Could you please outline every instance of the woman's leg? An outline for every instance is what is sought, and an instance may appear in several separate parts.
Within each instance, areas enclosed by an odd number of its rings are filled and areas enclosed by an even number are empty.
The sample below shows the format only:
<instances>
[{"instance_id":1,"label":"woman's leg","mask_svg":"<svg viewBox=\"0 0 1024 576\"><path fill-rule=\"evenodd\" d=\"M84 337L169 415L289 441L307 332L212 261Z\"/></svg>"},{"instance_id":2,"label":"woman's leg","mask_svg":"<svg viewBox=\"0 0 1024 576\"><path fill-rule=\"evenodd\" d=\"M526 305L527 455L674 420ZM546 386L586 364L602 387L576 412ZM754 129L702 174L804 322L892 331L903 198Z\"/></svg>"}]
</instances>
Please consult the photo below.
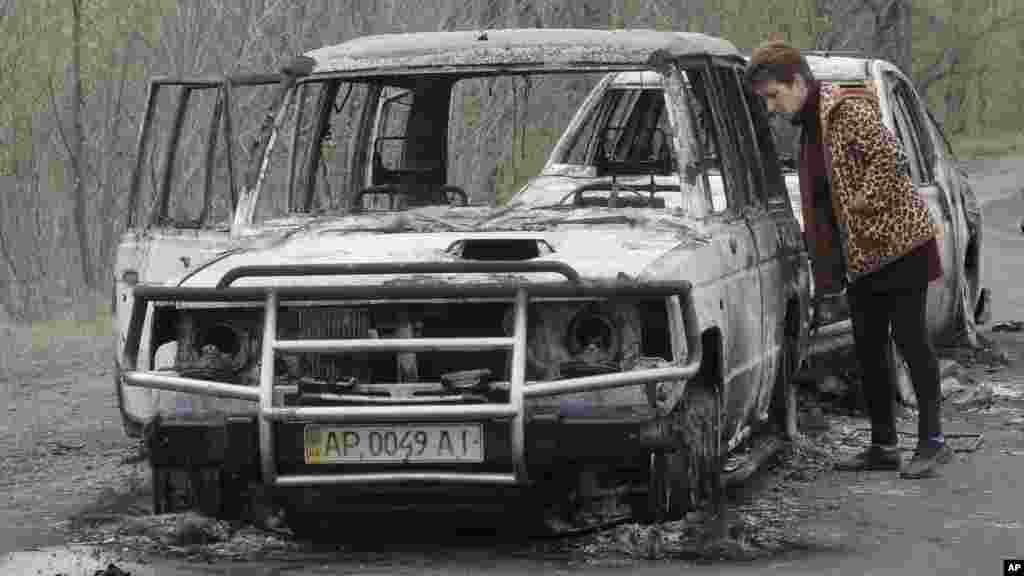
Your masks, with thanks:
<instances>
[{"instance_id":1,"label":"woman's leg","mask_svg":"<svg viewBox=\"0 0 1024 576\"><path fill-rule=\"evenodd\" d=\"M898 444L895 415L895 390L888 371L889 348L889 311L885 303L885 295L871 292L869 288L855 284L848 290L857 359L863 376L862 390L872 427L872 443L877 445L894 446Z\"/></svg>"},{"instance_id":2,"label":"woman's leg","mask_svg":"<svg viewBox=\"0 0 1024 576\"><path fill-rule=\"evenodd\" d=\"M952 460L952 451L945 443L942 433L940 410L941 397L939 365L927 328L927 285L917 289L903 290L889 294L889 308L892 312L893 336L908 365L918 404L918 441L914 456L900 474L905 478L921 478L935 476L939 466Z\"/></svg>"},{"instance_id":3,"label":"woman's leg","mask_svg":"<svg viewBox=\"0 0 1024 576\"><path fill-rule=\"evenodd\" d=\"M888 369L889 335L889 320L882 296L874 293L866 285L854 283L847 291L849 300L856 352L863 376L861 385L871 423L871 445L865 450L848 459L838 462L835 467L840 470L898 470L901 463L895 419L895 392Z\"/></svg>"},{"instance_id":4,"label":"woman's leg","mask_svg":"<svg viewBox=\"0 0 1024 576\"><path fill-rule=\"evenodd\" d=\"M941 437L942 431L940 419L940 376L938 360L927 329L927 286L919 289L894 292L889 295L894 340L906 360L917 398L919 415L918 432L921 441Z\"/></svg>"}]
</instances>

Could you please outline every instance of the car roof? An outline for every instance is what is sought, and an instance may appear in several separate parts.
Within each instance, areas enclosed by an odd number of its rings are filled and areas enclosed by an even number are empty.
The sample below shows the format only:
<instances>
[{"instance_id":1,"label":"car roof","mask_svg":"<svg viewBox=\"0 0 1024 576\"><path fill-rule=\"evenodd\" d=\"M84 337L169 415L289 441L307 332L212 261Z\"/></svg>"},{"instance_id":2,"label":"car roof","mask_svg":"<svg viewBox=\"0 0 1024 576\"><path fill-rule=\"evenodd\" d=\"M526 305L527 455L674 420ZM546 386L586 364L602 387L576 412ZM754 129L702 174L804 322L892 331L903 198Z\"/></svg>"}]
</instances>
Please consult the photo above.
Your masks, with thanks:
<instances>
[{"instance_id":1,"label":"car roof","mask_svg":"<svg viewBox=\"0 0 1024 576\"><path fill-rule=\"evenodd\" d=\"M827 81L861 81L867 79L869 75L869 67L873 59L862 57L819 55L809 54L805 56L815 78ZM617 73L612 81L613 86L654 87L660 86L660 75L654 71L646 70L644 71L628 71Z\"/></svg>"},{"instance_id":2,"label":"car roof","mask_svg":"<svg viewBox=\"0 0 1024 576\"><path fill-rule=\"evenodd\" d=\"M738 50L729 40L697 33L662 31L643 29L602 30L596 29L534 29L477 30L375 35L359 37L346 42L309 51L303 55L312 60L312 73L374 72L407 71L411 69L503 66L532 68L569 68L582 65L645 65L653 54L660 51L672 56L707 55L740 57Z\"/></svg>"},{"instance_id":3,"label":"car roof","mask_svg":"<svg viewBox=\"0 0 1024 576\"><path fill-rule=\"evenodd\" d=\"M822 56L810 54L805 56L815 78L828 81L843 81L864 80L868 78L868 69L872 59L864 57L836 56Z\"/></svg>"}]
</instances>

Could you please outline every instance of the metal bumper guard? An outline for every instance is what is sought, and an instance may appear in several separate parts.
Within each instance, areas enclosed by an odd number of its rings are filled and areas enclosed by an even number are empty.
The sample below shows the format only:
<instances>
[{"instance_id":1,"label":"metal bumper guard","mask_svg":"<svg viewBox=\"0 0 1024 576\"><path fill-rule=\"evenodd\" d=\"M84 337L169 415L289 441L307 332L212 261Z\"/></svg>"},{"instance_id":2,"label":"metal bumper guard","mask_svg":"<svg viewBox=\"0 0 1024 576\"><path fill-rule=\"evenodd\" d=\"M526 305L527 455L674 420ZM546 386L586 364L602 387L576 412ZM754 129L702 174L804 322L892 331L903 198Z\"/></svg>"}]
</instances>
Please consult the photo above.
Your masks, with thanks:
<instances>
[{"instance_id":1,"label":"metal bumper guard","mask_svg":"<svg viewBox=\"0 0 1024 576\"><path fill-rule=\"evenodd\" d=\"M136 286L131 318L122 359L124 383L128 385L247 400L259 403L259 447L263 482L277 487L352 484L436 483L482 485L527 485L524 449L524 399L690 379L698 373L701 360L701 342L689 282L582 282L575 270L561 262L493 262L387 263L269 267L242 267L231 270L216 288ZM274 360L276 352L435 351L475 351L511 348L512 362L508 402L467 405L431 405L288 407L274 405ZM508 421L514 466L506 473L455 473L442 470L318 475L278 475L274 451L274 422L380 423L420 419L439 423L474 421ZM621 298L666 298L675 361L672 366L541 382L525 382L528 302L534 297ZM451 298L455 292L458 298L510 298L514 303L514 331L511 337L479 338L399 338L389 339L281 340L276 337L278 308L282 300L349 299ZM259 388L137 371L141 332L150 302L198 302L263 302L265 307ZM231 282L243 277L372 274L428 274L432 273L556 273L565 276L565 282L529 282L410 286L344 286L230 287ZM681 362L678 357L685 337L686 358Z\"/></svg>"}]
</instances>

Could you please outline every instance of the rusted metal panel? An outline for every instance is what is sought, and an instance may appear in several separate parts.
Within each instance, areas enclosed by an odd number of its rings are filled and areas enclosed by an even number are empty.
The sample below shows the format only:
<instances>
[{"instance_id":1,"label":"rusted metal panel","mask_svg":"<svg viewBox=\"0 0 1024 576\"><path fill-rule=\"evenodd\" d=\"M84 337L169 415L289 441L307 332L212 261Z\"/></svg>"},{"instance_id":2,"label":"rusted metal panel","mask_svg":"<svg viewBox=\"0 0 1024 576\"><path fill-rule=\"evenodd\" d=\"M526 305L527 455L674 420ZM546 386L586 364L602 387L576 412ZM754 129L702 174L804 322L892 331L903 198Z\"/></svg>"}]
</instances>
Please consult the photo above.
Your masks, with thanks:
<instances>
[{"instance_id":1,"label":"rusted metal panel","mask_svg":"<svg viewBox=\"0 0 1024 576\"><path fill-rule=\"evenodd\" d=\"M358 38L342 44L320 48L305 54L316 62L312 74L363 71L383 73L394 70L451 67L490 66L549 67L581 66L587 63L645 65L654 52L663 51L673 56L707 54L739 56L736 47L729 41L696 33L643 30L511 29L504 30L434 32L369 36Z\"/></svg>"}]
</instances>

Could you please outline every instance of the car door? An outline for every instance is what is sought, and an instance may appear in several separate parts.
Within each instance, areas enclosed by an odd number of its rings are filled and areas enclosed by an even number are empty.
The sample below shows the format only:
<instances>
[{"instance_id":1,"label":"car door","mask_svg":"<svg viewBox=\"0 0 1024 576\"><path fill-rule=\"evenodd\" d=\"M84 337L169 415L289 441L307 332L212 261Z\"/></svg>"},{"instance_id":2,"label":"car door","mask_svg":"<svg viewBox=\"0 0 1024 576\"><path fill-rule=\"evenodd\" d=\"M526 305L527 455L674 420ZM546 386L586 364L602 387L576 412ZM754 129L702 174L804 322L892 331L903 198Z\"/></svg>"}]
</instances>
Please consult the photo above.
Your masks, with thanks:
<instances>
[{"instance_id":1,"label":"car door","mask_svg":"<svg viewBox=\"0 0 1024 576\"><path fill-rule=\"evenodd\" d=\"M953 208L948 192L938 180L936 170L936 151L926 125L924 114L909 83L897 69L889 68L882 74L891 117L891 126L907 154L915 189L927 204L933 219L938 226L939 251L945 275L930 286L928 296L928 327L933 337L940 338L956 328L959 278L956 238L956 228L953 221Z\"/></svg>"},{"instance_id":2,"label":"car door","mask_svg":"<svg viewBox=\"0 0 1024 576\"><path fill-rule=\"evenodd\" d=\"M158 80L151 83L129 195L127 228L120 238L114 262L113 305L118 350L124 350L136 285L158 285L181 282L206 262L236 245L238 241L230 232L232 213L237 201L244 161L241 136L251 124L239 120L238 110L233 110L228 86L219 82ZM127 386L118 381L116 391L125 426L136 433L138 424L160 411L174 411L178 393ZM150 369L162 360L144 352L155 351L160 342L150 342L146 336L141 344L140 369ZM262 83L236 85L231 91L253 94L269 88ZM143 335L149 335L148 315Z\"/></svg>"},{"instance_id":3,"label":"car door","mask_svg":"<svg viewBox=\"0 0 1024 576\"><path fill-rule=\"evenodd\" d=\"M119 345L124 345L134 285L160 285L189 272L190 267L222 251L230 242L228 227L232 208L235 201L234 185L239 179L237 158L227 157L223 133L225 115L226 91L218 84L191 84L156 81L151 85L129 198L127 230L121 236L114 262L114 311L118 321Z\"/></svg>"},{"instance_id":4,"label":"car door","mask_svg":"<svg viewBox=\"0 0 1024 576\"><path fill-rule=\"evenodd\" d=\"M718 186L713 181L709 187L711 212L707 219L721 262L721 276L710 283L718 293L723 314L723 345L725 422L723 427L730 449L742 438L755 411L766 367L764 345L764 298L760 270L761 257L749 221L748 213L764 213L755 191L754 169L744 151L745 133L741 127L746 115L733 67L707 65L701 70L687 70L687 77L695 95L697 115L705 118L696 125L704 132L705 150L713 152L711 159L718 167Z\"/></svg>"},{"instance_id":5,"label":"car door","mask_svg":"<svg viewBox=\"0 0 1024 576\"><path fill-rule=\"evenodd\" d=\"M792 335L794 348L788 352L799 356L800 337L805 323L808 301L809 265L799 222L795 217L776 151L767 112L762 99L753 94L742 81L740 71L735 70L729 80L744 115L737 124L741 129L744 155L753 187L755 201L746 212L746 219L753 236L759 258L758 265L762 297L762 358L761 380L756 407L759 420L767 417L773 390L787 337Z\"/></svg>"}]
</instances>

